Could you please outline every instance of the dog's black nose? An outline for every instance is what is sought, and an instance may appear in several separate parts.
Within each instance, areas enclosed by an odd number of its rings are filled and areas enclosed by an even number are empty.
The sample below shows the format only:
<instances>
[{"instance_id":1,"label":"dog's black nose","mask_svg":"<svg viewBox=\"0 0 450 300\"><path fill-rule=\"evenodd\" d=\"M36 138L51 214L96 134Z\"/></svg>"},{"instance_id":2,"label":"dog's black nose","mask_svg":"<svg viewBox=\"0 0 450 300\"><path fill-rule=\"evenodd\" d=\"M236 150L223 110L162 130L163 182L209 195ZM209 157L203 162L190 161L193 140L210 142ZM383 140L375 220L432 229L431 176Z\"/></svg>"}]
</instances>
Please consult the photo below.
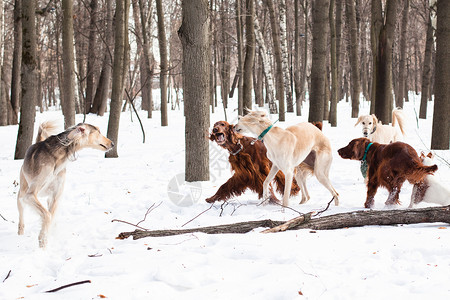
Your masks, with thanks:
<instances>
[{"instance_id":1,"label":"dog's black nose","mask_svg":"<svg viewBox=\"0 0 450 300\"><path fill-rule=\"evenodd\" d=\"M212 132L213 130L213 133L217 133L218 129L219 128L213 128Z\"/></svg>"}]
</instances>

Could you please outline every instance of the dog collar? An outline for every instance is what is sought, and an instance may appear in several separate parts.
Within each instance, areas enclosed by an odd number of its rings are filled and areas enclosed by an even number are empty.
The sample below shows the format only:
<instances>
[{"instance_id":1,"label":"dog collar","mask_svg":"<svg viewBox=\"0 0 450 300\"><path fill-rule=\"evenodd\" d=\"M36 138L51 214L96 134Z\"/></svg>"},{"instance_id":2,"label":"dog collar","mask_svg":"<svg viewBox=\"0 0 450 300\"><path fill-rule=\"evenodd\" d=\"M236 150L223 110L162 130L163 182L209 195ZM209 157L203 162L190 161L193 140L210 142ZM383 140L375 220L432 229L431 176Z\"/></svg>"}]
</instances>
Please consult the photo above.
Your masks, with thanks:
<instances>
[{"instance_id":1,"label":"dog collar","mask_svg":"<svg viewBox=\"0 0 450 300\"><path fill-rule=\"evenodd\" d=\"M364 155L362 161L366 161L366 159L367 153L369 149L373 143L372 142L368 144L365 150Z\"/></svg>"},{"instance_id":2,"label":"dog collar","mask_svg":"<svg viewBox=\"0 0 450 300\"><path fill-rule=\"evenodd\" d=\"M257 138L257 140L260 140L262 141L264 137L270 130L273 126L278 120L276 120L276 121L263 131ZM255 143L256 141L256 140L254 141Z\"/></svg>"},{"instance_id":3,"label":"dog collar","mask_svg":"<svg viewBox=\"0 0 450 300\"><path fill-rule=\"evenodd\" d=\"M230 154L234 156L238 154L238 153L242 151L243 147L243 146L240 142L239 140L237 144L241 147L236 151L234 152L229 151Z\"/></svg>"}]
</instances>

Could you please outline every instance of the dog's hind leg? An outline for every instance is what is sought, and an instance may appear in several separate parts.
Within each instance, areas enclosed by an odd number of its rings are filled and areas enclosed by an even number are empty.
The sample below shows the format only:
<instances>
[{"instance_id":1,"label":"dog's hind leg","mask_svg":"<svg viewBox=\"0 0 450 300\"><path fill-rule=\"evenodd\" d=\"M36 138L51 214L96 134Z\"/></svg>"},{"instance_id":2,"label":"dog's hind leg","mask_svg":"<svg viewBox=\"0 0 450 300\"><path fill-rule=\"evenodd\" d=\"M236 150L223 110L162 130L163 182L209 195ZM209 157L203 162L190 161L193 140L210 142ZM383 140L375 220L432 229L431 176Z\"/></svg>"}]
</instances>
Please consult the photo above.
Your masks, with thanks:
<instances>
[{"instance_id":1,"label":"dog's hind leg","mask_svg":"<svg viewBox=\"0 0 450 300\"><path fill-rule=\"evenodd\" d=\"M290 170L282 173L286 174L285 175L285 187L283 197L283 206L287 207L289 204L290 191L291 189L293 178L293 172Z\"/></svg>"},{"instance_id":2,"label":"dog's hind leg","mask_svg":"<svg viewBox=\"0 0 450 300\"><path fill-rule=\"evenodd\" d=\"M22 171L21 169L20 176L20 186L17 198L17 204L19 216L18 231L18 235L23 235L24 233L24 205L23 198L25 193L28 188L28 185L24 176L23 175Z\"/></svg>"},{"instance_id":3,"label":"dog's hind leg","mask_svg":"<svg viewBox=\"0 0 450 300\"><path fill-rule=\"evenodd\" d=\"M302 198L300 204L303 204L307 202L310 198L306 185L306 178L307 174L306 174L299 168L297 168L297 171L295 175L295 178L300 187L302 195Z\"/></svg>"},{"instance_id":4,"label":"dog's hind leg","mask_svg":"<svg viewBox=\"0 0 450 300\"><path fill-rule=\"evenodd\" d=\"M269 192L269 185L275 177L279 169L275 164L272 164L271 170L264 181L263 186L263 201L270 199ZM289 187L289 191L292 184L292 179L289 185L287 185L287 181L285 181L285 190L286 192L286 187Z\"/></svg>"},{"instance_id":5,"label":"dog's hind leg","mask_svg":"<svg viewBox=\"0 0 450 300\"><path fill-rule=\"evenodd\" d=\"M329 171L332 159L331 160L331 156L324 156L320 157L318 154L315 164L315 166L314 173L317 179L325 188L329 190L333 197L336 206L340 205L339 204L339 200L338 196L339 196L337 192L332 185L329 179Z\"/></svg>"},{"instance_id":6,"label":"dog's hind leg","mask_svg":"<svg viewBox=\"0 0 450 300\"><path fill-rule=\"evenodd\" d=\"M54 216L59 203L59 200L62 194L64 189L66 171L64 168L58 175L55 179L51 187L52 191L51 196L48 201L48 205L49 211L52 217Z\"/></svg>"},{"instance_id":7,"label":"dog's hind leg","mask_svg":"<svg viewBox=\"0 0 450 300\"><path fill-rule=\"evenodd\" d=\"M39 240L39 245L41 248L45 248L47 244L47 235L48 231L51 221L51 215L49 211L41 204L37 198L37 194L33 189L29 188L27 192L23 198L24 202L30 204L32 208L34 208L38 213L41 218L42 222L42 227L38 238Z\"/></svg>"}]
</instances>

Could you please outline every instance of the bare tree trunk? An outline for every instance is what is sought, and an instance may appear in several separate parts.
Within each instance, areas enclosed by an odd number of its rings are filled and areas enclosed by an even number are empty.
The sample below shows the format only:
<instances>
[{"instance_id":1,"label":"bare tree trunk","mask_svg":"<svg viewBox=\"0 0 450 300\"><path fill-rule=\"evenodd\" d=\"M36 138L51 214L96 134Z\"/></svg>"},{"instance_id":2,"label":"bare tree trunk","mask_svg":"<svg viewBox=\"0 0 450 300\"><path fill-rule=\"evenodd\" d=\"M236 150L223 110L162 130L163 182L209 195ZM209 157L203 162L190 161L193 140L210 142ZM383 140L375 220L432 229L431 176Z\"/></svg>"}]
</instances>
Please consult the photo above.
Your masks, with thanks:
<instances>
[{"instance_id":1,"label":"bare tree trunk","mask_svg":"<svg viewBox=\"0 0 450 300\"><path fill-rule=\"evenodd\" d=\"M279 102L279 121L285 121L285 95L283 77L282 59L281 50L279 29L278 28L275 15L275 8L273 0L265 0L269 13L272 32L272 36L274 52L275 59L276 65L275 71L276 87L276 97Z\"/></svg>"},{"instance_id":2,"label":"bare tree trunk","mask_svg":"<svg viewBox=\"0 0 450 300\"><path fill-rule=\"evenodd\" d=\"M431 66L432 62L433 40L433 25L432 27L430 12L428 12L427 30L426 37L425 54L423 64L422 86L421 91L421 101L420 105L419 118L423 119L427 119L427 107L428 101L431 97L430 91L431 79Z\"/></svg>"},{"instance_id":3,"label":"bare tree trunk","mask_svg":"<svg viewBox=\"0 0 450 300\"><path fill-rule=\"evenodd\" d=\"M22 90L22 98L20 108L20 119L16 146L14 159L23 159L28 148L32 143L35 118L35 107L37 100L37 55L35 17L36 3L33 1L24 1L22 7L22 27L23 31L22 40L22 70L21 74Z\"/></svg>"},{"instance_id":4,"label":"bare tree trunk","mask_svg":"<svg viewBox=\"0 0 450 300\"><path fill-rule=\"evenodd\" d=\"M222 14L220 15L221 19L221 24L222 28L221 33L222 51L221 61L221 96L224 108L228 108L228 94L230 90L230 80L231 58L230 60L231 52L231 43L227 24L228 24L227 20L229 13L228 0L221 0L221 8Z\"/></svg>"},{"instance_id":5,"label":"bare tree trunk","mask_svg":"<svg viewBox=\"0 0 450 300\"><path fill-rule=\"evenodd\" d=\"M209 94L210 86L209 77L210 60L209 29L209 13L207 0L184 0L182 3L182 13L183 15L181 27L177 31L183 47L183 64L184 96L186 117L185 133L186 151L185 174L185 180L189 182L209 180L209 148L207 136L210 121L209 116Z\"/></svg>"},{"instance_id":6,"label":"bare tree trunk","mask_svg":"<svg viewBox=\"0 0 450 300\"><path fill-rule=\"evenodd\" d=\"M236 18L236 25L237 43L238 63L236 71L236 75L238 87L238 115L242 115L245 113L243 107L243 67L244 63L243 58L243 40L242 17L242 5L241 0L235 0Z\"/></svg>"},{"instance_id":7,"label":"bare tree trunk","mask_svg":"<svg viewBox=\"0 0 450 300\"><path fill-rule=\"evenodd\" d=\"M8 103L6 95L5 95L2 86L3 88L3 81L2 79L3 75L1 70L0 73L0 126L4 126L8 125ZM0 26L0 53L2 52L2 48L4 48L3 37L3 26ZM0 0L0 20L3 20L3 0ZM3 66L3 60L1 56L0 57L0 66Z\"/></svg>"},{"instance_id":8,"label":"bare tree trunk","mask_svg":"<svg viewBox=\"0 0 450 300\"><path fill-rule=\"evenodd\" d=\"M375 114L379 120L386 124L390 123L393 103L392 102L392 55L393 37L395 29L395 25L397 5L397 1L387 1L384 15L385 19L384 24L381 12L381 0L372 0L372 12L377 11L377 20L372 19L372 23L377 21L377 27L373 32L377 46L376 51L376 56L374 60L375 67L374 68L374 76L375 80L373 84L375 89ZM374 7L378 7L380 10L376 9L374 11Z\"/></svg>"},{"instance_id":9,"label":"bare tree trunk","mask_svg":"<svg viewBox=\"0 0 450 300\"><path fill-rule=\"evenodd\" d=\"M256 40L259 46L262 63L263 68L267 83L266 86L266 97L269 104L270 112L272 114L277 113L277 107L275 102L273 78L272 69L271 67L272 63L269 55L267 55L267 48L261 30L257 16L255 16L254 21L255 30L255 34Z\"/></svg>"},{"instance_id":10,"label":"bare tree trunk","mask_svg":"<svg viewBox=\"0 0 450 300\"><path fill-rule=\"evenodd\" d=\"M450 1L442 0L437 0L437 17L436 40L435 88L435 98L433 118L432 136L431 141L431 149L447 150L450 146L450 123L449 119L450 111L450 57L449 53L450 45Z\"/></svg>"},{"instance_id":11,"label":"bare tree trunk","mask_svg":"<svg viewBox=\"0 0 450 300\"><path fill-rule=\"evenodd\" d=\"M299 1L294 1L294 23L295 21L294 28L294 81L295 93L296 115L300 117L301 113L302 100L301 93L302 89L301 88L300 76L301 72L301 62L300 39L300 24L301 18L299 12L300 8L299 7Z\"/></svg>"},{"instance_id":12,"label":"bare tree trunk","mask_svg":"<svg viewBox=\"0 0 450 300\"><path fill-rule=\"evenodd\" d=\"M97 44L96 39L97 32L96 31L98 0L91 0L89 7L90 9L90 17L89 38L88 51L87 64L86 87L85 110L86 113L89 113L93 102L95 87L96 61L96 48Z\"/></svg>"},{"instance_id":13,"label":"bare tree trunk","mask_svg":"<svg viewBox=\"0 0 450 300\"><path fill-rule=\"evenodd\" d=\"M338 92L337 71L336 48L336 29L334 16L335 0L331 0L330 3L329 16L331 39L331 53L330 51L331 59L331 96L329 117L329 121L332 127L337 127L337 112Z\"/></svg>"},{"instance_id":14,"label":"bare tree trunk","mask_svg":"<svg viewBox=\"0 0 450 300\"><path fill-rule=\"evenodd\" d=\"M95 113L100 116L103 116L106 110L107 106L107 101L109 94L109 88L111 80L112 66L112 55L111 51L110 46L113 42L113 21L112 0L106 0L106 19L105 42L105 53L103 58L102 69L100 75L98 84L92 107L90 112Z\"/></svg>"},{"instance_id":15,"label":"bare tree trunk","mask_svg":"<svg viewBox=\"0 0 450 300\"><path fill-rule=\"evenodd\" d=\"M148 35L152 28L151 23L152 19L151 17L153 8L151 5L152 1L148 2L149 7L148 12L148 16L145 18L143 1L139 0L139 4L141 19L141 24L143 39L143 51L145 63L145 69L141 71L141 85L144 84L143 93L144 97L143 100L148 111L147 118L152 118L153 103L152 90L152 82L154 70L154 64L152 55L150 50L151 46ZM148 19L148 28L146 23L146 19Z\"/></svg>"},{"instance_id":16,"label":"bare tree trunk","mask_svg":"<svg viewBox=\"0 0 450 300\"><path fill-rule=\"evenodd\" d=\"M22 29L21 12L22 8L21 0L15 0L14 5L14 43L13 62L11 80L11 104L13 112L13 116L11 122L12 125L18 124L18 117L20 105L20 93L21 79L20 75L21 71L22 45Z\"/></svg>"},{"instance_id":17,"label":"bare tree trunk","mask_svg":"<svg viewBox=\"0 0 450 300\"><path fill-rule=\"evenodd\" d=\"M397 95L396 102L396 106L403 108L404 101L405 95L405 87L407 86L406 81L406 67L405 69L406 61L406 57L407 51L406 47L407 35L408 31L407 29L408 25L409 7L409 0L404 0L404 5L402 15L401 31L400 40L400 46L399 53L400 51L399 70L399 75Z\"/></svg>"},{"instance_id":18,"label":"bare tree trunk","mask_svg":"<svg viewBox=\"0 0 450 300\"><path fill-rule=\"evenodd\" d=\"M156 0L156 7L158 19L158 36L160 55L160 78L161 100L161 126L168 126L167 107L168 96L167 95L167 81L168 65L167 42L165 31L164 18L164 14L162 6L162 0Z\"/></svg>"},{"instance_id":19,"label":"bare tree trunk","mask_svg":"<svg viewBox=\"0 0 450 300\"><path fill-rule=\"evenodd\" d=\"M343 65L343 61L341 53L342 43L342 8L343 4L341 1L337 1L336 4L336 25L335 23L336 29L336 55L337 73L338 93L337 97L338 101L342 100L344 91L342 83L344 67ZM345 59L345 54L344 57Z\"/></svg>"},{"instance_id":20,"label":"bare tree trunk","mask_svg":"<svg viewBox=\"0 0 450 300\"><path fill-rule=\"evenodd\" d=\"M62 0L63 20L62 25L63 59L63 81L64 87L63 91L64 95L62 106L64 117L64 127L69 128L75 124L75 98L74 91L75 93L74 76L75 76L74 69L74 50L73 15L73 4L72 0Z\"/></svg>"},{"instance_id":21,"label":"bare tree trunk","mask_svg":"<svg viewBox=\"0 0 450 300\"><path fill-rule=\"evenodd\" d=\"M287 27L286 20L286 0L280 0L279 3L280 32L280 42L282 62L284 90L286 95L286 104L287 112L294 112L293 105L293 98L292 94L290 74L291 74L289 66L289 56L287 44L287 40L286 27Z\"/></svg>"},{"instance_id":22,"label":"bare tree trunk","mask_svg":"<svg viewBox=\"0 0 450 300\"><path fill-rule=\"evenodd\" d=\"M350 58L352 86L352 109L351 118L357 118L359 114L360 83L360 79L359 60L358 58L359 52L357 33L357 25L356 18L355 5L354 0L346 0L346 13L348 25L350 38Z\"/></svg>"},{"instance_id":23,"label":"bare tree trunk","mask_svg":"<svg viewBox=\"0 0 450 300\"><path fill-rule=\"evenodd\" d=\"M310 109L308 120L310 122L321 122L323 119L326 75L327 49L327 40L329 29L329 23L328 21L330 0L316 0L312 8L313 26L312 62L311 71Z\"/></svg>"},{"instance_id":24,"label":"bare tree trunk","mask_svg":"<svg viewBox=\"0 0 450 300\"><path fill-rule=\"evenodd\" d=\"M254 21L255 13L254 0L246 0L246 7L247 11L246 16L246 52L244 64L243 83L243 102L244 114L246 114L245 109L252 109L252 105L253 75L253 69L255 57L255 48L256 44L255 42Z\"/></svg>"},{"instance_id":25,"label":"bare tree trunk","mask_svg":"<svg viewBox=\"0 0 450 300\"><path fill-rule=\"evenodd\" d=\"M114 158L118 157L118 135L120 120L121 109L123 101L123 96L126 61L126 45L128 30L128 8L130 3L129 0L116 2L115 26L115 38L114 57L112 81L112 90L109 119L108 124L107 137L114 142L116 146L110 151L105 154L105 157L109 158L113 157Z\"/></svg>"}]
</instances>

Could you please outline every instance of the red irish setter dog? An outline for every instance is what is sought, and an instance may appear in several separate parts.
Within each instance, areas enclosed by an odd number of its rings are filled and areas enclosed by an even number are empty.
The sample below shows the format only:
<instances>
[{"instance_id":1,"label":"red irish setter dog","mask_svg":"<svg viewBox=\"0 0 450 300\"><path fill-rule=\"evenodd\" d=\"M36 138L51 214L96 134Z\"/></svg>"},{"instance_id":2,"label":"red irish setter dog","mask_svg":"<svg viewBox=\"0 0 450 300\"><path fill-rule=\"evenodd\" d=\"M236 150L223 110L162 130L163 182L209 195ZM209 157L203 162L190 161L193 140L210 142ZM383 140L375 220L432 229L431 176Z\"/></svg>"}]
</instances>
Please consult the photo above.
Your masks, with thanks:
<instances>
[{"instance_id":1,"label":"red irish setter dog","mask_svg":"<svg viewBox=\"0 0 450 300\"><path fill-rule=\"evenodd\" d=\"M374 197L379 186L387 187L389 194L386 205L400 204L399 195L403 183L408 180L412 185L422 181L427 174L431 174L437 170L437 165L426 166L422 163L415 150L408 144L401 142L396 142L388 144L371 143L369 139L365 138L358 138L353 140L345 147L338 150L339 155L345 159L358 160L363 161L364 156L368 166L367 177L367 196L365 204L365 208L372 208L374 204Z\"/></svg>"},{"instance_id":2,"label":"red irish setter dog","mask_svg":"<svg viewBox=\"0 0 450 300\"><path fill-rule=\"evenodd\" d=\"M211 203L218 201L225 201L231 197L241 195L245 190L249 189L257 193L260 199L263 197L263 183L269 172L272 164L266 155L267 150L262 142L253 138L244 136L234 131L234 126L224 121L220 121L215 123L210 136L210 140L215 142L220 146L230 152L229 161L234 172L233 176L219 188L215 195L206 199L206 202ZM279 192L283 194L285 179L283 172L278 172L275 178L276 187ZM292 182L291 195L297 195L300 189L296 182ZM270 185L270 202L280 203L274 194L273 187Z\"/></svg>"}]
</instances>

